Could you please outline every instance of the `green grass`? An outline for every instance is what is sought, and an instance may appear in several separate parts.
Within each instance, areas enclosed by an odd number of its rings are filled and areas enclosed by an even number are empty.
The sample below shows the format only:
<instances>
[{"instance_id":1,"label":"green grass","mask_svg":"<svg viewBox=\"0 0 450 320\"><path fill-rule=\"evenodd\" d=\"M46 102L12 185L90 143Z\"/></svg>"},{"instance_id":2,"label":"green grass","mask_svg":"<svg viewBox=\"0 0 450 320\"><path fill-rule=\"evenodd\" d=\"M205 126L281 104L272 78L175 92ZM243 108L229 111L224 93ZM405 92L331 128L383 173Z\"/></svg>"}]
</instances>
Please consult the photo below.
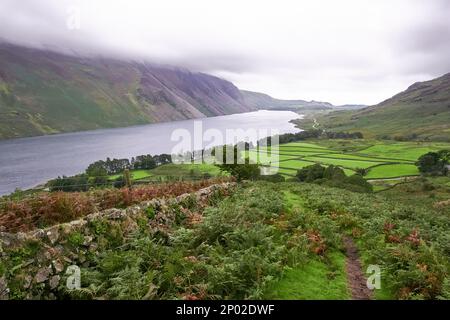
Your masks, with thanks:
<instances>
[{"instance_id":1,"label":"green grass","mask_svg":"<svg viewBox=\"0 0 450 320\"><path fill-rule=\"evenodd\" d=\"M293 160L282 161L278 163L279 167L295 169L295 170L300 169L304 167L309 166L314 164L313 162L298 160L295 159Z\"/></svg>"},{"instance_id":2,"label":"green grass","mask_svg":"<svg viewBox=\"0 0 450 320\"><path fill-rule=\"evenodd\" d=\"M426 143L416 143L408 142L408 143L378 144L370 147L366 149L360 151L360 154L379 157L385 157L393 159L400 159L412 161L416 161L420 156L429 152L436 151L442 149L446 147L449 148L450 146L441 144L437 145L430 144Z\"/></svg>"},{"instance_id":3,"label":"green grass","mask_svg":"<svg viewBox=\"0 0 450 320\"><path fill-rule=\"evenodd\" d=\"M254 162L257 162L262 163L267 164L267 163L276 161L277 159L280 160L294 159L299 157L299 155L295 154L273 154L267 155L264 153L260 153L252 151L250 151L249 154L249 159Z\"/></svg>"},{"instance_id":4,"label":"green grass","mask_svg":"<svg viewBox=\"0 0 450 320\"><path fill-rule=\"evenodd\" d=\"M350 154L335 153L332 153L328 154L323 154L319 156L322 158L330 158L341 159L356 160L374 162L380 163L381 162L402 162L402 160L390 159L375 157L370 157L358 155Z\"/></svg>"},{"instance_id":5,"label":"green grass","mask_svg":"<svg viewBox=\"0 0 450 320\"><path fill-rule=\"evenodd\" d=\"M337 165L344 169L347 175L355 174L354 170L362 168L371 170L365 178L370 179L395 178L398 177L418 175L419 173L414 163L419 157L427 152L450 148L450 144L442 142L402 142L371 140L358 139L356 140L345 140L341 139L329 140L322 140L318 139L311 142L297 142L279 145L278 151L274 154L264 157L264 153L259 156L256 150L249 151L250 158L254 161L258 158L260 163L276 165L279 159L278 164L281 168L279 173L289 176L295 175L296 171L306 166L318 163L325 166L330 165ZM390 186L375 185L375 191L382 190ZM268 146L267 150L271 150Z\"/></svg>"},{"instance_id":6,"label":"green grass","mask_svg":"<svg viewBox=\"0 0 450 320\"><path fill-rule=\"evenodd\" d=\"M365 178L370 179L392 178L406 176L419 175L418 169L415 165L403 164L392 164L390 165L383 165L371 168Z\"/></svg>"},{"instance_id":7,"label":"green grass","mask_svg":"<svg viewBox=\"0 0 450 320\"><path fill-rule=\"evenodd\" d=\"M303 142L293 142L291 143L283 144L283 146L288 147L296 147L309 148L322 149L326 149L325 147L315 144Z\"/></svg>"},{"instance_id":8,"label":"green grass","mask_svg":"<svg viewBox=\"0 0 450 320\"><path fill-rule=\"evenodd\" d=\"M137 180L138 180L149 177L153 175L151 171L149 170L132 170L130 171L132 179ZM114 180L123 175L124 174L114 174L116 175L111 175L109 176L109 180Z\"/></svg>"},{"instance_id":9,"label":"green grass","mask_svg":"<svg viewBox=\"0 0 450 320\"><path fill-rule=\"evenodd\" d=\"M212 176L226 176L228 173L221 172L219 168L212 164L165 164L151 170L131 170L130 172L133 180L138 180L150 178L151 179L163 179L169 177L201 176L208 174ZM117 174L109 176L109 180L113 180L123 175L124 174Z\"/></svg>"},{"instance_id":10,"label":"green grass","mask_svg":"<svg viewBox=\"0 0 450 320\"><path fill-rule=\"evenodd\" d=\"M338 251L328 253L329 261L325 262L318 259L312 260L305 265L288 269L284 274L280 281L278 281L269 286L265 298L270 299L301 300L346 300L350 298L349 291L347 287L347 282L345 268L345 255Z\"/></svg>"},{"instance_id":11,"label":"green grass","mask_svg":"<svg viewBox=\"0 0 450 320\"><path fill-rule=\"evenodd\" d=\"M352 160L338 159L326 158L315 156L310 156L312 157L307 157L303 159L327 165L335 165L353 169L360 168L368 168L378 164L382 164L382 162L372 162L364 161Z\"/></svg>"},{"instance_id":12,"label":"green grass","mask_svg":"<svg viewBox=\"0 0 450 320\"><path fill-rule=\"evenodd\" d=\"M278 173L279 173L285 177L286 178L291 178L291 177L296 175L297 170L296 169L292 169L279 167L278 169Z\"/></svg>"}]
</instances>

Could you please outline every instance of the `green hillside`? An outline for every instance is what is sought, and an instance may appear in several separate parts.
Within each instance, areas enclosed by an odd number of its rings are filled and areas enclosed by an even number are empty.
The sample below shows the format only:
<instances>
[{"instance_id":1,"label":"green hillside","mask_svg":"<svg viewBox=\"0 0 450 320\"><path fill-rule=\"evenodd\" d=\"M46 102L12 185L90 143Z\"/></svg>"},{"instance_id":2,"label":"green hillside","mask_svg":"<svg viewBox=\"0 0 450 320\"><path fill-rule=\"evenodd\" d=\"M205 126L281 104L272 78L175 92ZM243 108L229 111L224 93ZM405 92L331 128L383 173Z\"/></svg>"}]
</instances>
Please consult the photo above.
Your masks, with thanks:
<instances>
[{"instance_id":1,"label":"green hillside","mask_svg":"<svg viewBox=\"0 0 450 320\"><path fill-rule=\"evenodd\" d=\"M206 74L194 73L181 69L157 66L134 62L100 58L84 58L0 43L0 139L93 129L197 118L250 111L255 109L246 106L239 89L229 82Z\"/></svg>"},{"instance_id":2,"label":"green hillside","mask_svg":"<svg viewBox=\"0 0 450 320\"><path fill-rule=\"evenodd\" d=\"M406 90L377 105L355 111L333 112L318 118L319 123L327 129L335 131L359 131L369 138L376 137L406 139L412 139L416 137L434 140L450 141L450 73L430 81L415 83Z\"/></svg>"}]
</instances>

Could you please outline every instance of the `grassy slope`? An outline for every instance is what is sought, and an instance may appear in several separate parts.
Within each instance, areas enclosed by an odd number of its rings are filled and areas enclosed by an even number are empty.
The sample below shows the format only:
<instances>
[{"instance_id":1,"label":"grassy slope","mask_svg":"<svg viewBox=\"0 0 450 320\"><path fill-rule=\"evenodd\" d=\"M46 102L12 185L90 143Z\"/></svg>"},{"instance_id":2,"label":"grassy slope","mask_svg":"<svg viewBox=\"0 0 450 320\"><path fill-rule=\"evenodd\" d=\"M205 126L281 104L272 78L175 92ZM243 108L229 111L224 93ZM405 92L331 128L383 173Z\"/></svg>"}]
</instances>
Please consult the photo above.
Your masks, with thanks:
<instances>
[{"instance_id":1,"label":"grassy slope","mask_svg":"<svg viewBox=\"0 0 450 320\"><path fill-rule=\"evenodd\" d=\"M231 83L212 76L169 67L165 68L156 66L112 59L75 57L42 50L32 49L0 43L0 139L111 127L115 127L228 114L255 110L246 106L239 90Z\"/></svg>"},{"instance_id":2,"label":"grassy slope","mask_svg":"<svg viewBox=\"0 0 450 320\"><path fill-rule=\"evenodd\" d=\"M375 293L375 298L432 298L446 293L441 285L448 274L450 250L448 236L450 206L439 210L435 205L448 197L447 178L439 178L432 181L441 187L431 191L425 191L419 181L412 182L405 191L396 188L382 195L354 193L339 189L303 183L284 183L250 182L240 184L237 190L224 199L225 194L214 197L206 204L198 204L194 198L173 207L155 220L155 208L140 217L135 230L124 237L122 233L129 221L124 219L122 224L115 220L110 227L100 228L103 224L88 224L87 228L95 228L95 241L101 244L98 255L86 254L87 263L81 265L83 291L57 291L57 298L110 299L253 299L268 298L305 299L348 299L342 241L343 235L352 236L359 247L363 265L376 264L382 268L382 290ZM24 249L9 253L12 259L0 260L0 277L8 270L16 270L16 277L7 281L12 285L12 297L24 298L24 276L29 274L22 264L35 256ZM84 234L77 232L66 236L70 249L77 253L89 250L83 244ZM391 232L399 237L400 241L390 241L386 233L386 222L392 223L395 227ZM417 231L421 241L416 245L410 241L408 235ZM158 232L149 232L149 224L157 228ZM168 222L160 225L160 218ZM43 252L49 251L46 243ZM324 249L316 251L318 245Z\"/></svg>"},{"instance_id":3,"label":"grassy slope","mask_svg":"<svg viewBox=\"0 0 450 320\"><path fill-rule=\"evenodd\" d=\"M414 134L434 140L450 141L450 73L438 78L430 81L414 84L405 91L375 106L353 112L349 111L335 112L319 117L318 121L323 126L334 131L360 131L368 138L377 136L388 135L392 137L399 136L407 136Z\"/></svg>"}]
</instances>

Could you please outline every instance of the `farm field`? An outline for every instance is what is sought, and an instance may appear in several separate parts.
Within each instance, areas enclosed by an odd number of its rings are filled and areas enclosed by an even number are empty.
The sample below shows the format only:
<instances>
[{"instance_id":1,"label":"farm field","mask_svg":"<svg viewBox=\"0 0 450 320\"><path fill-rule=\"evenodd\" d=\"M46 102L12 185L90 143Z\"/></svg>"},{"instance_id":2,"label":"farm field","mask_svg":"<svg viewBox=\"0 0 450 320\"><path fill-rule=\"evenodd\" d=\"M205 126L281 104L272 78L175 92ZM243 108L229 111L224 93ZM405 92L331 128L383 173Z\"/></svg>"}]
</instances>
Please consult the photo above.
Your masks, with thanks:
<instances>
[{"instance_id":1,"label":"farm field","mask_svg":"<svg viewBox=\"0 0 450 320\"><path fill-rule=\"evenodd\" d=\"M408 176L419 175L418 169L415 165L405 164L393 164L391 165L384 165L376 167L371 168L369 172L365 177L368 179L391 178Z\"/></svg>"},{"instance_id":2,"label":"farm field","mask_svg":"<svg viewBox=\"0 0 450 320\"><path fill-rule=\"evenodd\" d=\"M403 142L402 143L386 144L377 144L366 149L361 150L359 154L371 156L384 157L394 159L407 160L412 161L416 161L420 156L429 152L436 151L441 149L450 148L450 144L436 143L438 144L425 143Z\"/></svg>"},{"instance_id":3,"label":"farm field","mask_svg":"<svg viewBox=\"0 0 450 320\"><path fill-rule=\"evenodd\" d=\"M131 170L130 172L133 180L137 180L137 181L149 178L151 180L166 180L170 178L177 177L192 176L202 176L208 174L213 177L218 176L227 176L227 173L219 171L221 169L212 164L166 164L158 167L154 169L148 170ZM118 178L122 176L122 174L109 175L109 180L113 180Z\"/></svg>"},{"instance_id":4,"label":"farm field","mask_svg":"<svg viewBox=\"0 0 450 320\"><path fill-rule=\"evenodd\" d=\"M313 140L310 142L296 142L279 145L277 153L265 158L259 154L256 150L249 150L250 159L254 161L257 159L264 163L271 162L280 166L279 172L287 178L294 176L297 170L309 165L316 163L327 165L334 165L342 167L347 175L353 175L357 169L367 169L366 179L387 179L414 176L419 175L419 171L415 165L415 163L420 156L428 152L441 150L446 148L450 149L450 144L446 143L416 142L401 142L366 140L337 140ZM279 158L279 162L272 162L277 155ZM269 147L261 147L264 151L272 149ZM382 189L378 185L376 189Z\"/></svg>"},{"instance_id":5,"label":"farm field","mask_svg":"<svg viewBox=\"0 0 450 320\"><path fill-rule=\"evenodd\" d=\"M335 165L340 166L344 168L356 169L359 168L369 168L374 166L375 165L379 165L383 163L384 162L375 162L356 160L346 159L328 158L316 156L310 156L312 157L307 157L303 159L326 165Z\"/></svg>"}]
</instances>

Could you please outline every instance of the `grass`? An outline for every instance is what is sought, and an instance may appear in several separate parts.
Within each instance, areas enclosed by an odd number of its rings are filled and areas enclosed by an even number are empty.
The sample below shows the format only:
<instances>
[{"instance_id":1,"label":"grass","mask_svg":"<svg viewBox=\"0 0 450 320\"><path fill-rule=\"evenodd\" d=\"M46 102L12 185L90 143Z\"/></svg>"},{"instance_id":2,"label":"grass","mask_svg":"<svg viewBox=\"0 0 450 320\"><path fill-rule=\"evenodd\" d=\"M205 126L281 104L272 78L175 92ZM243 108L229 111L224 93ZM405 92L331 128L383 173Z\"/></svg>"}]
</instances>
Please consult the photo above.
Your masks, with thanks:
<instances>
[{"instance_id":1,"label":"grass","mask_svg":"<svg viewBox=\"0 0 450 320\"><path fill-rule=\"evenodd\" d=\"M426 143L419 143L407 142L405 143L396 143L388 144L384 143L375 145L368 148L360 151L360 153L370 156L383 157L387 157L387 158L404 160L415 161L422 155L432 151L436 151L442 149L446 147L449 148L450 146L441 144L437 145Z\"/></svg>"},{"instance_id":2,"label":"grass","mask_svg":"<svg viewBox=\"0 0 450 320\"><path fill-rule=\"evenodd\" d=\"M450 141L450 110L448 102L450 98L450 93L449 86L450 74L445 76L425 82L410 88L381 103L381 104L367 109L352 111L344 111L332 112L322 116L318 116L317 120L322 128L326 128L329 131L352 132L360 131L367 138L373 138L383 136L388 136L392 138L408 139L418 137L423 140L425 139L444 141Z\"/></svg>"},{"instance_id":3,"label":"grass","mask_svg":"<svg viewBox=\"0 0 450 320\"><path fill-rule=\"evenodd\" d=\"M408 176L419 175L418 169L415 165L405 164L392 164L390 165L383 165L371 168L365 178L371 179L394 178Z\"/></svg>"},{"instance_id":4,"label":"grass","mask_svg":"<svg viewBox=\"0 0 450 320\"><path fill-rule=\"evenodd\" d=\"M285 148L290 147L301 148L314 149L327 150L327 148L316 144L315 143L297 142L290 142L292 143L288 143L280 145L280 147ZM270 147L266 147L269 149L270 149Z\"/></svg>"},{"instance_id":5,"label":"grass","mask_svg":"<svg viewBox=\"0 0 450 320\"><path fill-rule=\"evenodd\" d=\"M383 271L382 270L380 281L381 281L381 285L380 289L374 289L373 294L373 298L376 300L393 300L394 298L394 294L386 281L382 281L385 277L385 275L383 275ZM356 243L356 244L358 248L362 270L367 270L368 266L371 264L370 261L370 254L368 251L364 250L364 247L360 239Z\"/></svg>"},{"instance_id":6,"label":"grass","mask_svg":"<svg viewBox=\"0 0 450 320\"><path fill-rule=\"evenodd\" d=\"M286 177L294 176L297 170L315 163L326 165L337 165L344 169L347 175L353 175L356 169L369 169L369 173L364 177L368 179L386 179L419 175L415 162L419 157L427 152L450 148L450 144L439 142L402 142L356 139L356 140L331 139L325 140L315 139L310 142L297 142L279 145L277 153L265 157L254 150L249 151L250 159L255 161L259 159L260 163L271 164L280 166L279 172ZM375 191L381 191L393 185L392 184L374 185ZM267 150L272 149L268 146Z\"/></svg>"},{"instance_id":7,"label":"grass","mask_svg":"<svg viewBox=\"0 0 450 320\"><path fill-rule=\"evenodd\" d=\"M296 169L296 170L314 164L313 162L306 161L294 159L292 160L290 160L278 162L278 164L280 167Z\"/></svg>"},{"instance_id":8,"label":"grass","mask_svg":"<svg viewBox=\"0 0 450 320\"><path fill-rule=\"evenodd\" d=\"M213 177L220 176L227 176L227 174L220 171L218 167L212 164L166 164L158 167L154 169L148 170L131 170L130 172L133 180L140 180L148 178L158 180L165 179L170 177L201 176L208 174ZM121 174L117 174L109 176L109 180L113 180L123 175Z\"/></svg>"},{"instance_id":9,"label":"grass","mask_svg":"<svg viewBox=\"0 0 450 320\"><path fill-rule=\"evenodd\" d=\"M359 168L368 168L378 164L382 164L384 162L373 162L356 160L344 159L325 158L316 156L314 157L307 157L303 159L307 160L327 165L334 165L341 166L341 167L354 169Z\"/></svg>"},{"instance_id":10,"label":"grass","mask_svg":"<svg viewBox=\"0 0 450 320\"><path fill-rule=\"evenodd\" d=\"M218 167L212 164L167 164L158 167L150 171L153 176L179 176L201 174L209 174L213 176L226 175L222 173Z\"/></svg>"},{"instance_id":11,"label":"grass","mask_svg":"<svg viewBox=\"0 0 450 320\"><path fill-rule=\"evenodd\" d=\"M327 262L317 259L312 260L305 265L288 269L280 280L270 285L266 293L265 299L303 300L346 300L350 298L349 292L347 286L347 282L345 268L345 255L338 251L336 251L328 254L329 258Z\"/></svg>"},{"instance_id":12,"label":"grass","mask_svg":"<svg viewBox=\"0 0 450 320\"><path fill-rule=\"evenodd\" d=\"M344 159L360 161L378 162L399 162L402 160L390 159L375 157L370 157L351 154L333 153L329 153L331 154L323 154L319 156L322 158L327 158Z\"/></svg>"},{"instance_id":13,"label":"grass","mask_svg":"<svg viewBox=\"0 0 450 320\"><path fill-rule=\"evenodd\" d=\"M152 170L134 170L130 171L132 178L132 179L137 180L143 179L149 177L153 175L151 171ZM123 175L124 174L114 174L116 175L111 175L109 176L109 180L114 180Z\"/></svg>"}]
</instances>

